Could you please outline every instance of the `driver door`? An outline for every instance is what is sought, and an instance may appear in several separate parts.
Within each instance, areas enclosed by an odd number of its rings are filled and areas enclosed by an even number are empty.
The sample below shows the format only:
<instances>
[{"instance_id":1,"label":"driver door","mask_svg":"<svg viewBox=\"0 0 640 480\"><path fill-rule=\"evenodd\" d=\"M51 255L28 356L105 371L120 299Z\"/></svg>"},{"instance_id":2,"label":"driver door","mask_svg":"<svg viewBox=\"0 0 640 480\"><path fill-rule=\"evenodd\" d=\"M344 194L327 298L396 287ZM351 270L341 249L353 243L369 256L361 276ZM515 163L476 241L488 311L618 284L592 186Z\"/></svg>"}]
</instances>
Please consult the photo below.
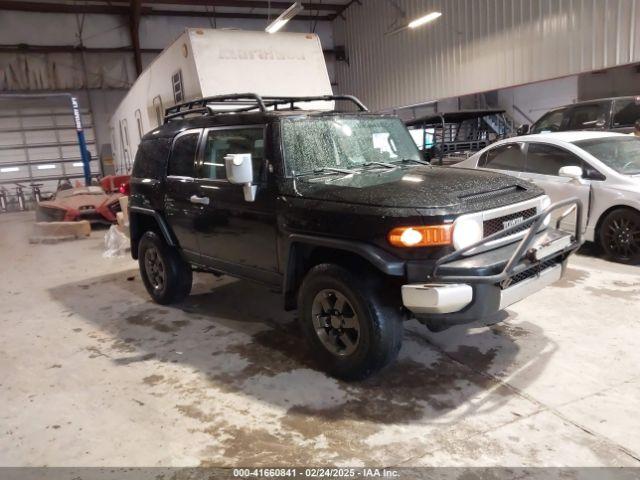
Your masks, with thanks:
<instances>
[{"instance_id":1,"label":"driver door","mask_svg":"<svg viewBox=\"0 0 640 480\"><path fill-rule=\"evenodd\" d=\"M528 143L527 150L525 169L521 176L525 179L529 180L544 189L551 199L552 203L572 197L576 197L582 201L583 211L582 232L586 229L590 197L591 181L584 178L578 181L558 175L560 168L567 166L579 166L585 173L585 163L581 158L569 151L554 145L539 143ZM571 230L575 229L575 214L571 214L561 223L564 229ZM560 209L553 212L552 217L555 221L565 210Z\"/></svg>"}]
</instances>

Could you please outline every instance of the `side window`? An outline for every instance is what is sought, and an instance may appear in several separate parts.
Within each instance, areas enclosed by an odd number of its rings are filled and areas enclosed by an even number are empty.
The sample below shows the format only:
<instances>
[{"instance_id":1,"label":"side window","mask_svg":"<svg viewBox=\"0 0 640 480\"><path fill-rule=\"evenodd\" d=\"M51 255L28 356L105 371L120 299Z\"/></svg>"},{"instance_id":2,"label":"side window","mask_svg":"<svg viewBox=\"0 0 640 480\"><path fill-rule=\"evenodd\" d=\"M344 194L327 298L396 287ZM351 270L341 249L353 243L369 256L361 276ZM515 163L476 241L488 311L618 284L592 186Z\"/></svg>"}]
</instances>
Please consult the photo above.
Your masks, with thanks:
<instances>
[{"instance_id":1,"label":"side window","mask_svg":"<svg viewBox=\"0 0 640 480\"><path fill-rule=\"evenodd\" d=\"M559 169L565 166L578 166L583 168L583 161L572 153L561 148L549 145L534 143L530 143L528 148L526 172L545 175L552 175L557 176Z\"/></svg>"},{"instance_id":2,"label":"side window","mask_svg":"<svg viewBox=\"0 0 640 480\"><path fill-rule=\"evenodd\" d=\"M640 119L640 97L632 99L620 100L616 101L614 109L613 123L613 127L630 127L634 126L635 122Z\"/></svg>"},{"instance_id":3,"label":"side window","mask_svg":"<svg viewBox=\"0 0 640 480\"><path fill-rule=\"evenodd\" d=\"M490 150L484 153L481 158L479 164L480 167L495 169L507 170L521 172L524 167L524 155L522 149L522 145L517 143L513 143L511 144L501 145Z\"/></svg>"},{"instance_id":4,"label":"side window","mask_svg":"<svg viewBox=\"0 0 640 480\"><path fill-rule=\"evenodd\" d=\"M570 116L567 128L573 130L587 128L596 128L603 127L606 122L608 110L611 103L607 102L605 103L597 103L581 105L575 107L570 110L569 115Z\"/></svg>"},{"instance_id":5,"label":"side window","mask_svg":"<svg viewBox=\"0 0 640 480\"><path fill-rule=\"evenodd\" d=\"M205 146L201 177L209 179L226 179L225 163L224 157L229 154L251 153L252 157L254 178L256 181L261 178L261 169L264 163L264 131L263 127L252 127L250 128L244 128L220 130L212 130L208 132Z\"/></svg>"},{"instance_id":6,"label":"side window","mask_svg":"<svg viewBox=\"0 0 640 480\"><path fill-rule=\"evenodd\" d=\"M184 134L176 138L173 145L167 172L168 175L190 177L195 177L195 158L197 150L198 142L200 136L198 131L192 133Z\"/></svg>"},{"instance_id":7,"label":"side window","mask_svg":"<svg viewBox=\"0 0 640 480\"><path fill-rule=\"evenodd\" d=\"M537 121L533 126L530 133L553 132L560 131L565 110L564 109L550 112L546 114Z\"/></svg>"}]
</instances>

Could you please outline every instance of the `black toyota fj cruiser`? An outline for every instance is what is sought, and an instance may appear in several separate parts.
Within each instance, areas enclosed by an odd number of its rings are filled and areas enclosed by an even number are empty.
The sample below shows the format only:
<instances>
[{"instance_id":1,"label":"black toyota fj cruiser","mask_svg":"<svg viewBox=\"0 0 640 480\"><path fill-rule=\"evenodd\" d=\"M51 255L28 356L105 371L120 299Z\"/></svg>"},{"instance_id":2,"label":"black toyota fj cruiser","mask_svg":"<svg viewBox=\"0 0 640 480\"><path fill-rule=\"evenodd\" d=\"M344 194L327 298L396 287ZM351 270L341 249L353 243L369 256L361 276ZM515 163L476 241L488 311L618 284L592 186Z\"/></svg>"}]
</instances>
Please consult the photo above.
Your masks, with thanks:
<instances>
[{"instance_id":1,"label":"black toyota fj cruiser","mask_svg":"<svg viewBox=\"0 0 640 480\"><path fill-rule=\"evenodd\" d=\"M252 93L205 98L166 109L165 124L144 136L138 149L131 178L130 215L132 257L139 260L142 279L152 299L161 304L179 301L191 292L192 270L256 280L283 294L285 310L298 308L300 325L319 364L335 376L351 379L363 378L394 360L401 346L404 319L416 318L434 330L487 317L561 278L568 256L583 242L579 230L570 234L548 226L551 210L570 206L582 216L582 206L574 199L551 206L542 189L514 177L481 171L435 167L424 161L402 121L394 116L371 114L356 98L345 96L291 98L261 97ZM305 102L346 102L359 107L357 113L298 109Z\"/></svg>"}]
</instances>

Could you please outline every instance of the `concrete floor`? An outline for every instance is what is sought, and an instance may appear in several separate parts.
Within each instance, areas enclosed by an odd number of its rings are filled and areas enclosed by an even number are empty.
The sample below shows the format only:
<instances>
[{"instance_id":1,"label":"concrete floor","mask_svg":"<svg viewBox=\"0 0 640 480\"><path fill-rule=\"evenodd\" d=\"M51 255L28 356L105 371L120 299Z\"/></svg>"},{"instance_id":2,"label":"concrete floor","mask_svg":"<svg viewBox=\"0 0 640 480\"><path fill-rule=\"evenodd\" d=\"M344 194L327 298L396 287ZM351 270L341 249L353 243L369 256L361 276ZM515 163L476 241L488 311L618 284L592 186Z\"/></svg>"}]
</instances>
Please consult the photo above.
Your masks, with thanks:
<instances>
[{"instance_id":1,"label":"concrete floor","mask_svg":"<svg viewBox=\"0 0 640 480\"><path fill-rule=\"evenodd\" d=\"M398 364L376 377L360 384L341 383L312 368L291 316L282 312L280 297L248 282L197 274L192 295L184 304L167 308L150 303L134 262L128 258L102 259L104 231L94 232L90 239L53 245L28 245L32 214L0 214L1 313L0 358L0 466L239 466L314 465L387 466L640 466L640 269L612 264L587 255L573 257L566 279L509 309L507 321L490 327L475 325L434 334L414 322L409 322Z\"/></svg>"}]
</instances>

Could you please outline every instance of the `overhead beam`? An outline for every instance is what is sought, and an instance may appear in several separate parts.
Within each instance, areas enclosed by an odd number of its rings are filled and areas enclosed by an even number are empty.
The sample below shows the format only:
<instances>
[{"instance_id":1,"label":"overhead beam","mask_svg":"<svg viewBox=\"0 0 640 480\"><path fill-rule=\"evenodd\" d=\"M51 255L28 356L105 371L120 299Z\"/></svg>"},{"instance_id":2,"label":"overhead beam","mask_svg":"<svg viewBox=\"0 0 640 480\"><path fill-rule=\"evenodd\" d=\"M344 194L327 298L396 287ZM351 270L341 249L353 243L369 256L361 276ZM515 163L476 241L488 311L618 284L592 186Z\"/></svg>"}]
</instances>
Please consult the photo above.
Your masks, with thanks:
<instances>
[{"instance_id":1,"label":"overhead beam","mask_svg":"<svg viewBox=\"0 0 640 480\"><path fill-rule=\"evenodd\" d=\"M121 4L116 5L110 4L64 4L44 2L26 2L11 0L0 0L0 10L7 10L46 13L74 13L97 14L112 14L129 16L131 10L129 6ZM182 10L160 9L144 5L139 8L141 16L150 15L175 16L204 17L212 16L212 13L202 10ZM215 17L220 18L239 18L268 19L268 15L264 13L244 12L216 12ZM296 20L315 20L326 21L335 17L336 13L327 15L297 15ZM245 7L244 2L239 2L238 8ZM169 0L164 5L175 4ZM313 4L319 7L324 4ZM309 4L304 6L309 10Z\"/></svg>"},{"instance_id":2,"label":"overhead beam","mask_svg":"<svg viewBox=\"0 0 640 480\"><path fill-rule=\"evenodd\" d=\"M90 47L70 45L38 45L16 44L0 44L0 53L36 53L40 54L53 53L75 53L84 52L89 54L102 53L133 53L135 49L131 46L117 47ZM162 52L162 49L140 48L140 54L158 54ZM335 51L331 49L326 49L322 51L326 55L334 55Z\"/></svg>"},{"instance_id":3,"label":"overhead beam","mask_svg":"<svg viewBox=\"0 0 640 480\"><path fill-rule=\"evenodd\" d=\"M272 9L285 9L291 6L292 1L279 1L251 0L154 0L153 4L203 6L216 7L253 8L269 9L269 2ZM302 1L306 10L317 10L337 12L344 8L344 4L339 4L311 2Z\"/></svg>"},{"instance_id":4,"label":"overhead beam","mask_svg":"<svg viewBox=\"0 0 640 480\"><path fill-rule=\"evenodd\" d=\"M341 8L334 14L329 16L328 20L331 21L335 20L338 16L342 17L344 20L344 14L346 11L352 4L357 3L362 6L362 4L360 0L352 0L347 3L348 4L342 5L341 4Z\"/></svg>"},{"instance_id":5,"label":"overhead beam","mask_svg":"<svg viewBox=\"0 0 640 480\"><path fill-rule=\"evenodd\" d=\"M131 39L131 43L133 48L135 66L137 77L142 73L142 61L140 49L139 27L141 15L141 0L131 0L129 23Z\"/></svg>"},{"instance_id":6,"label":"overhead beam","mask_svg":"<svg viewBox=\"0 0 640 480\"><path fill-rule=\"evenodd\" d=\"M15 44L5 44L0 46L0 53L36 53L40 54L55 53L77 53L81 52L90 53L131 53L135 50L132 46L116 47L89 47L69 45L37 45ZM158 49L140 48L140 54L159 54L163 49Z\"/></svg>"}]
</instances>

